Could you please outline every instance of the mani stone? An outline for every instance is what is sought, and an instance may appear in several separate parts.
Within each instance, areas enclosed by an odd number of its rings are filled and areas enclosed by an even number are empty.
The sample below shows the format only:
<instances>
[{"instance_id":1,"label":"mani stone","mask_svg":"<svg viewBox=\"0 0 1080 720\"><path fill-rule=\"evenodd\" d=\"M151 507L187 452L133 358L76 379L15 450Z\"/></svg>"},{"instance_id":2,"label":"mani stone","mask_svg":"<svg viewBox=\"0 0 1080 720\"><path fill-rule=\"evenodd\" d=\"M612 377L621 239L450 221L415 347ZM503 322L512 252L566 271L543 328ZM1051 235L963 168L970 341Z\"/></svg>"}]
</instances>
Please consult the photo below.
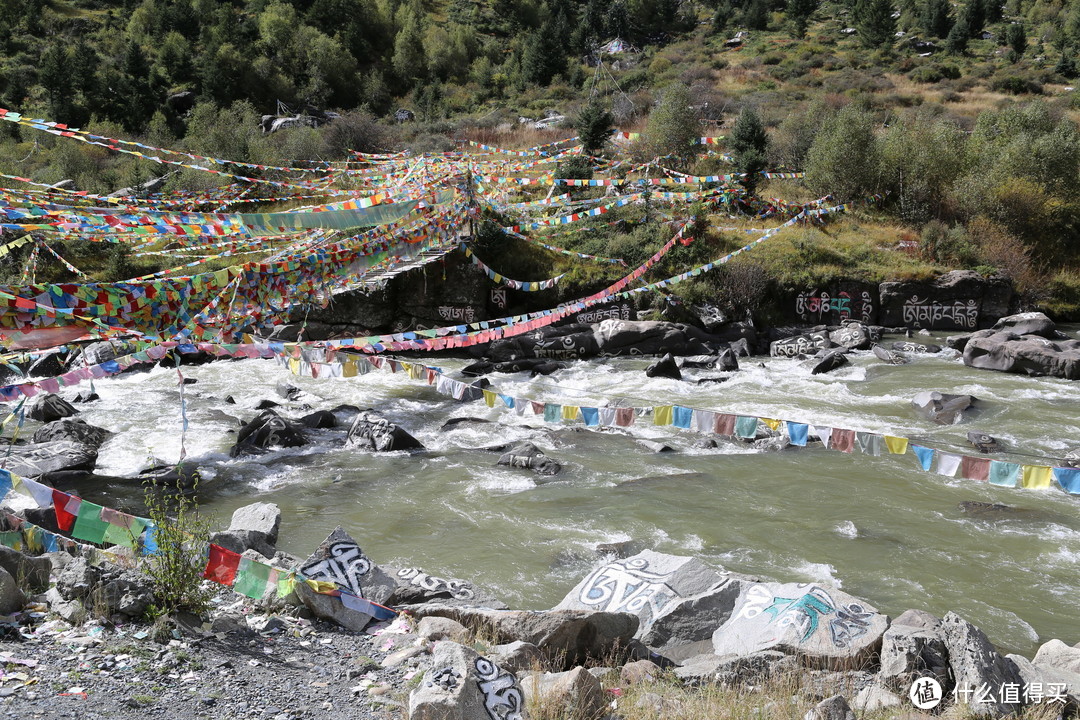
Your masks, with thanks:
<instances>
[{"instance_id":1,"label":"mani stone","mask_svg":"<svg viewBox=\"0 0 1080 720\"><path fill-rule=\"evenodd\" d=\"M415 438L401 427L370 411L363 411L356 416L346 438L346 445L379 452L406 450L421 450L425 447Z\"/></svg>"},{"instance_id":2,"label":"mani stone","mask_svg":"<svg viewBox=\"0 0 1080 720\"><path fill-rule=\"evenodd\" d=\"M51 422L75 415L79 412L68 402L56 394L49 393L35 398L28 407L26 413L28 418L45 423Z\"/></svg>"},{"instance_id":3,"label":"mani stone","mask_svg":"<svg viewBox=\"0 0 1080 720\"><path fill-rule=\"evenodd\" d=\"M479 720L483 718L509 718L522 717L524 710L523 694L516 677L468 647L449 641L442 641L435 644L430 664L419 686L410 693L408 705L408 720Z\"/></svg>"},{"instance_id":4,"label":"mani stone","mask_svg":"<svg viewBox=\"0 0 1080 720\"><path fill-rule=\"evenodd\" d=\"M942 620L942 632L958 697L967 701L967 709L972 715L979 716L1000 717L1011 714L1019 709L1019 705L1005 702L999 689L1004 685L1022 685L1023 679L1016 663L1000 655L983 632L953 612L949 612ZM979 698L976 694L984 684L993 690L989 696Z\"/></svg>"},{"instance_id":5,"label":"mani stone","mask_svg":"<svg viewBox=\"0 0 1080 720\"><path fill-rule=\"evenodd\" d=\"M608 562L596 569L579 583L554 609L559 610L583 610L633 613L640 622L635 637L651 645L647 637L663 646L673 639L677 645L707 639L724 619L716 619L701 637L687 626L690 621L681 605L728 583L728 578L695 558L671 555L646 550L629 558ZM705 612L701 620L708 626L711 621ZM693 639L678 632L677 627L688 633Z\"/></svg>"},{"instance_id":6,"label":"mani stone","mask_svg":"<svg viewBox=\"0 0 1080 720\"><path fill-rule=\"evenodd\" d=\"M798 656L807 665L831 669L863 668L879 650L883 634L888 626L888 618L863 601L837 590L814 584L780 583L747 584L729 620L717 629L713 636L713 652L720 656L731 655L742 656L766 650L774 650Z\"/></svg>"},{"instance_id":7,"label":"mani stone","mask_svg":"<svg viewBox=\"0 0 1080 720\"><path fill-rule=\"evenodd\" d=\"M958 423L963 415L964 411L973 406L976 399L969 395L957 395L945 394L935 391L924 391L915 395L911 402L918 413L937 424L948 425Z\"/></svg>"},{"instance_id":8,"label":"mani stone","mask_svg":"<svg viewBox=\"0 0 1080 720\"><path fill-rule=\"evenodd\" d=\"M386 604L397 586L395 580L366 556L353 538L339 525L304 562L300 569L300 574L309 579L334 583L341 589L379 604Z\"/></svg>"}]
</instances>

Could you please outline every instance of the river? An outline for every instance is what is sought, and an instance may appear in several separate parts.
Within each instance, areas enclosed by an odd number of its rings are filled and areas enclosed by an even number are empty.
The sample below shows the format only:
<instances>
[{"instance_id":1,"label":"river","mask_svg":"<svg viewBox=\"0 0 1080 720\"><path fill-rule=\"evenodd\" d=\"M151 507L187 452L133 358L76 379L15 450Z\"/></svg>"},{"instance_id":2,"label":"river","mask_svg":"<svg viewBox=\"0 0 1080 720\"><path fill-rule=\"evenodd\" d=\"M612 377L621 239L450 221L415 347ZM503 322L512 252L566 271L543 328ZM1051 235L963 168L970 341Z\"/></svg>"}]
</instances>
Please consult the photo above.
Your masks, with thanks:
<instances>
[{"instance_id":1,"label":"river","mask_svg":"<svg viewBox=\"0 0 1080 720\"><path fill-rule=\"evenodd\" d=\"M809 448L763 453L724 439L716 449L694 448L698 435L670 427L635 425L632 436L664 440L678 452L653 454L621 431L599 433L545 425L542 418L453 400L402 373L379 371L353 378L300 379L272 360L242 360L181 369L198 383L187 387L187 456L209 467L199 493L203 507L226 525L232 509L257 500L276 502L284 511L279 547L303 557L340 523L377 563L419 567L432 574L468 579L493 590L513 608L551 608L598 562L597 544L627 540L664 552L692 555L734 571L778 580L828 582L892 615L917 607L940 615L951 609L983 629L1001 649L1032 655L1039 644L1055 636L1071 644L1080 641L1080 615L1072 607L1080 581L1080 498L1051 490L1015 490L921 471L913 455L876 457ZM620 396L633 405L675 404L901 435L936 447L975 454L964 438L969 430L988 432L1017 452L1056 457L1080 444L1080 383L971 370L949 349L899 366L886 366L869 353L853 353L853 364L827 375L812 376L793 359L749 358L725 383L703 384L645 377L646 359L614 359L579 362L549 377L492 375L495 388L508 395L565 404L602 405ZM151 456L176 462L182 434L176 370L159 368L96 383L101 401L83 407L83 419L117 433L100 451L99 474L134 475ZM336 446L344 431L323 431L325 443L235 460L228 457L237 418L249 419L263 398L279 400L290 414L299 403L323 410L344 403L373 408L411 432L430 449L422 453L373 455ZM917 417L909 401L920 389L972 394L982 402L960 425L941 427ZM495 467L496 455L475 448L527 438L565 465L551 482L524 470ZM138 489L129 482L106 482L83 490L89 500L137 509ZM966 515L957 506L963 500L1005 503L1017 511L984 517ZM275 395L275 386L285 381L302 389L300 400L290 403ZM447 418L464 416L490 420L439 430ZM452 372L466 360L425 360Z\"/></svg>"}]
</instances>

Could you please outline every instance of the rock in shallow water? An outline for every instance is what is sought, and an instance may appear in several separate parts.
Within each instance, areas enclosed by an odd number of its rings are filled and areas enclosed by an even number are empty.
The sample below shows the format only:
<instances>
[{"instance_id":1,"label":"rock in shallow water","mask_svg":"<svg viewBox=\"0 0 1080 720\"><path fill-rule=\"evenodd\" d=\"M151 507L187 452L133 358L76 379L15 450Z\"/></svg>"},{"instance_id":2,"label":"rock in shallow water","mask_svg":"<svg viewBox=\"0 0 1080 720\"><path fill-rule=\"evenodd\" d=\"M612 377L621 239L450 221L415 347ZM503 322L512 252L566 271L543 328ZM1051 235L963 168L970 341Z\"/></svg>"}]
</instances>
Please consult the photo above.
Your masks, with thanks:
<instances>
[{"instance_id":1,"label":"rock in shallow water","mask_svg":"<svg viewBox=\"0 0 1080 720\"><path fill-rule=\"evenodd\" d=\"M422 443L398 425L370 411L364 411L357 415L349 431L346 441L346 445L379 452L426 449Z\"/></svg>"}]
</instances>

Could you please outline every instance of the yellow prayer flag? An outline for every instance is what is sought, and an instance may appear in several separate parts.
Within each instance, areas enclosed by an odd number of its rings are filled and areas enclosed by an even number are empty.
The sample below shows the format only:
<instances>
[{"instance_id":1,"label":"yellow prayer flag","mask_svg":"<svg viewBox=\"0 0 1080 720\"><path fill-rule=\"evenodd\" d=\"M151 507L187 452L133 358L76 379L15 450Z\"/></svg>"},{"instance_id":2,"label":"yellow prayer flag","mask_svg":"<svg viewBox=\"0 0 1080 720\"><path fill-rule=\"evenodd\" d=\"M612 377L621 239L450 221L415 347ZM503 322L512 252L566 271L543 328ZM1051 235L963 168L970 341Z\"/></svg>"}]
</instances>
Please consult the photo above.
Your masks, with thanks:
<instances>
[{"instance_id":1,"label":"yellow prayer flag","mask_svg":"<svg viewBox=\"0 0 1080 720\"><path fill-rule=\"evenodd\" d=\"M577 420L578 412L581 408L576 405L562 405L562 416L563 420Z\"/></svg>"},{"instance_id":2,"label":"yellow prayer flag","mask_svg":"<svg viewBox=\"0 0 1080 720\"><path fill-rule=\"evenodd\" d=\"M288 359L288 366L291 373L295 375L300 375L301 370L300 365L300 361L295 359Z\"/></svg>"},{"instance_id":3,"label":"yellow prayer flag","mask_svg":"<svg viewBox=\"0 0 1080 720\"><path fill-rule=\"evenodd\" d=\"M759 418L762 422L766 424L769 428L775 431L779 429L781 421L777 419L765 418Z\"/></svg>"},{"instance_id":4,"label":"yellow prayer flag","mask_svg":"<svg viewBox=\"0 0 1080 720\"><path fill-rule=\"evenodd\" d=\"M654 406L654 425L660 426L667 425L671 425L673 422L673 406L669 405L664 406Z\"/></svg>"},{"instance_id":5,"label":"yellow prayer flag","mask_svg":"<svg viewBox=\"0 0 1080 720\"><path fill-rule=\"evenodd\" d=\"M228 269L223 269L214 272L214 278L218 285L224 287L229 283L229 276Z\"/></svg>"},{"instance_id":6,"label":"yellow prayer flag","mask_svg":"<svg viewBox=\"0 0 1080 720\"><path fill-rule=\"evenodd\" d=\"M337 589L337 585L335 583L327 581L321 581L309 579L305 579L304 582L317 593L324 594L332 592Z\"/></svg>"},{"instance_id":7,"label":"yellow prayer flag","mask_svg":"<svg viewBox=\"0 0 1080 720\"><path fill-rule=\"evenodd\" d=\"M885 435L884 437L886 446L889 452L893 454L905 454L908 446L908 438L898 437Z\"/></svg>"},{"instance_id":8,"label":"yellow prayer flag","mask_svg":"<svg viewBox=\"0 0 1080 720\"><path fill-rule=\"evenodd\" d=\"M485 403L489 408L494 407L497 396L495 392L484 389L483 392L482 390Z\"/></svg>"},{"instance_id":9,"label":"yellow prayer flag","mask_svg":"<svg viewBox=\"0 0 1080 720\"><path fill-rule=\"evenodd\" d=\"M1052 473L1052 469L1047 466L1022 465L1022 487L1026 489L1044 489L1051 487Z\"/></svg>"},{"instance_id":10,"label":"yellow prayer flag","mask_svg":"<svg viewBox=\"0 0 1080 720\"><path fill-rule=\"evenodd\" d=\"M354 359L342 363L342 375L346 378L358 376L358 368L357 361Z\"/></svg>"}]
</instances>

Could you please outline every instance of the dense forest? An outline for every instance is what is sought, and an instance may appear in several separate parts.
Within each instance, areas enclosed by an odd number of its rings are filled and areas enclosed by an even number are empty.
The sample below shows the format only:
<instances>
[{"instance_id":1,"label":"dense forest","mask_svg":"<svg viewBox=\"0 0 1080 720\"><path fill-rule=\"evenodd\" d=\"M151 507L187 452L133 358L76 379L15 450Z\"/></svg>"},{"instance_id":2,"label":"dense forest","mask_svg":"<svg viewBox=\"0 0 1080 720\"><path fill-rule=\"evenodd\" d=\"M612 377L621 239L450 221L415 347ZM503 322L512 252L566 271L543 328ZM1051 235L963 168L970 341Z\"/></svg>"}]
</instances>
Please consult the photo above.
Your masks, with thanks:
<instances>
[{"instance_id":1,"label":"dense forest","mask_svg":"<svg viewBox=\"0 0 1080 720\"><path fill-rule=\"evenodd\" d=\"M1080 228L1080 98L1072 88L1080 39L1080 2L1036 0L841 0L587 0L454 0L433 2L386 0L153 0L119 3L96 0L3 0L0 105L117 137L237 160L267 164L344 157L347 150L450 150L460 138L504 138L521 116L566 115L564 127L545 137L553 139L587 128L587 112L603 111L606 127L645 132L638 154L670 154L681 168L701 174L761 169L806 171L803 184L749 188L804 199L831 195L842 202L883 195L870 221L916 237L927 262L1007 272L1035 299L1053 297L1061 308L1080 309L1074 237ZM71 179L79 189L105 193L165 174L167 168L8 126L0 128L0 172L27 175L43 183ZM685 138L730 133L727 159L686 148ZM264 115L316 117L319 125L268 133L259 124ZM184 170L170 175L168 189L196 189L220 180ZM738 147L736 125L757 139ZM404 107L415 119L400 123L393 114Z\"/></svg>"}]
</instances>

